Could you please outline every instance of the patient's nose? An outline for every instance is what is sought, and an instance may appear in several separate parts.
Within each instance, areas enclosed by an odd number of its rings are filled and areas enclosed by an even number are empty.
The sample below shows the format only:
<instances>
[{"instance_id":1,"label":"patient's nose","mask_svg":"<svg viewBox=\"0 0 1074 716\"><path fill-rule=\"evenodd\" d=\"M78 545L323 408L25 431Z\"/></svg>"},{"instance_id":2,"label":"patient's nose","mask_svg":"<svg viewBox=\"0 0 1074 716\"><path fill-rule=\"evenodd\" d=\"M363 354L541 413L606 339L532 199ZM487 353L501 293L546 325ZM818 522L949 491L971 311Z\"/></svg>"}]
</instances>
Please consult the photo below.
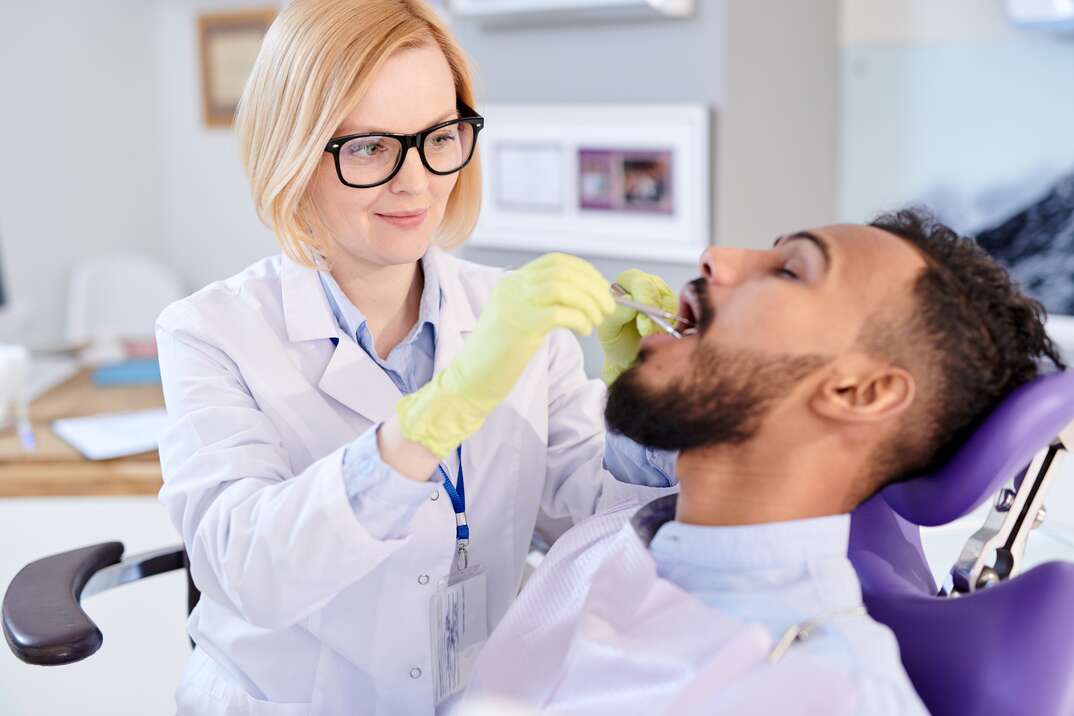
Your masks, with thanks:
<instances>
[{"instance_id":1,"label":"patient's nose","mask_svg":"<svg viewBox=\"0 0 1074 716\"><path fill-rule=\"evenodd\" d=\"M741 280L742 275L749 262L750 255L757 252L736 248L711 246L701 256L699 264L701 275L710 282L719 285L732 285Z\"/></svg>"}]
</instances>

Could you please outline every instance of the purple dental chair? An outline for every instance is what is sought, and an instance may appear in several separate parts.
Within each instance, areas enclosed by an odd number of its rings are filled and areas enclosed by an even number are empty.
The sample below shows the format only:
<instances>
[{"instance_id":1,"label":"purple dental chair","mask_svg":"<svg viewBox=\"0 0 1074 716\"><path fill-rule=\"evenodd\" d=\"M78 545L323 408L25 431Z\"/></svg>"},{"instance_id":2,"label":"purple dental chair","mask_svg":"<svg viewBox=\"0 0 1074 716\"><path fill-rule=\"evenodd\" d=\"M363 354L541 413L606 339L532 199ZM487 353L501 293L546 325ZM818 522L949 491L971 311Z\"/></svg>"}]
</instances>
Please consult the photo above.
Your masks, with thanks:
<instances>
[{"instance_id":1,"label":"purple dental chair","mask_svg":"<svg viewBox=\"0 0 1074 716\"><path fill-rule=\"evenodd\" d=\"M889 487L854 511L849 554L858 572L869 613L896 633L906 670L926 706L935 714L981 714L1043 716L1074 714L1074 563L1052 561L1018 575L1027 535L1043 518L1043 497L1063 455L1074 442L1074 371L1042 376L1009 396L976 431L940 472ZM2 626L9 646L19 658L34 665L70 664L93 654L102 644L101 632L79 605L81 597L155 574L187 567L181 547L122 559L123 545L106 543L44 558L27 565L11 582L3 599ZM923 554L918 527L947 524L994 497L994 506L984 526L967 543L942 593L935 585ZM191 607L199 596L191 583L189 594ZM999 489L1013 479L1013 488Z\"/></svg>"},{"instance_id":2,"label":"purple dental chair","mask_svg":"<svg viewBox=\"0 0 1074 716\"><path fill-rule=\"evenodd\" d=\"M890 486L858 508L852 516L849 556L860 577L865 603L871 616L894 630L904 666L924 703L933 714L983 714L1033 716L1074 714L1074 563L1052 561L1017 575L1028 534L1044 520L1043 498L1064 453L1074 445L1074 370L1043 376L1014 392L997 408L938 473ZM984 526L968 540L942 591L936 588L923 554L918 526L936 526L952 522L993 497L994 503ZM1014 487L999 489L1012 480Z\"/></svg>"}]
</instances>

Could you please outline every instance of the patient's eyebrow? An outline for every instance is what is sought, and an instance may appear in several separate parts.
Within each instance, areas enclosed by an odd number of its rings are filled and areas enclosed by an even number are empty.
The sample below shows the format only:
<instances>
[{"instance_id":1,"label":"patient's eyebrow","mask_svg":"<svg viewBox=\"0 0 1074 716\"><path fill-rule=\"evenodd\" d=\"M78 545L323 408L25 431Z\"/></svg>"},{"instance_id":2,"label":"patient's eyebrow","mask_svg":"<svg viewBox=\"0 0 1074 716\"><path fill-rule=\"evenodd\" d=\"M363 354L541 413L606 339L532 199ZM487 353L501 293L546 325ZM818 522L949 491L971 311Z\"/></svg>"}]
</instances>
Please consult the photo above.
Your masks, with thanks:
<instances>
[{"instance_id":1,"label":"patient's eyebrow","mask_svg":"<svg viewBox=\"0 0 1074 716\"><path fill-rule=\"evenodd\" d=\"M820 251L823 257L825 265L824 272L827 273L831 265L831 252L827 241L814 233L807 231L801 231L793 234L781 237L776 240L774 245L778 246L786 242L797 240L804 240L813 243Z\"/></svg>"}]
</instances>

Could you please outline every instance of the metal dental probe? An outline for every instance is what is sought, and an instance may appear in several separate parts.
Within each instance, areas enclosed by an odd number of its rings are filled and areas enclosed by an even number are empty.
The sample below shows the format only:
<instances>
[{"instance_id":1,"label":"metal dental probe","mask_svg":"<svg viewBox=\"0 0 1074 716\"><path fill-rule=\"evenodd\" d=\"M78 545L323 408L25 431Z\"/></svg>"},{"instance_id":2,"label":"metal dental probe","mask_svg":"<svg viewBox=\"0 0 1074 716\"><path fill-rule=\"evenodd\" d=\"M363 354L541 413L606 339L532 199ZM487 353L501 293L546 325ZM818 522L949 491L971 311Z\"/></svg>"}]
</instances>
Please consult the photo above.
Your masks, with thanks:
<instances>
[{"instance_id":1,"label":"metal dental probe","mask_svg":"<svg viewBox=\"0 0 1074 716\"><path fill-rule=\"evenodd\" d=\"M617 304L639 311L647 316L661 329L676 338L682 338L684 334L675 329L675 323L680 322L685 325L692 325L691 321L673 313L629 299L629 292L618 283L611 283L611 291Z\"/></svg>"}]
</instances>

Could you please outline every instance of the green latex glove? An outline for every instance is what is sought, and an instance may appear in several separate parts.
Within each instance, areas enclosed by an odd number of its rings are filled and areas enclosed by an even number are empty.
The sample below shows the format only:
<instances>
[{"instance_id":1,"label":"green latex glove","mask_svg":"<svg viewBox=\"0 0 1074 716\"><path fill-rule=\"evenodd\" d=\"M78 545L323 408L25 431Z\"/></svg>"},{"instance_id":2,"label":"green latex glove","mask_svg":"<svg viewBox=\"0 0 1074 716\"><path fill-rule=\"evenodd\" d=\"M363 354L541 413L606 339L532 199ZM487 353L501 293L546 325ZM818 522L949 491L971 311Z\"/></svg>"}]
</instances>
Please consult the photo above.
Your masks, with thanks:
<instances>
[{"instance_id":1,"label":"green latex glove","mask_svg":"<svg viewBox=\"0 0 1074 716\"><path fill-rule=\"evenodd\" d=\"M642 338L660 329L649 317L633 309L617 305L615 313L598 328L598 337L604 352L602 378L608 386L624 371L635 363L638 355ZM660 277L635 269L630 269L620 275L617 281L630 295L633 300L674 313L678 311L678 297Z\"/></svg>"},{"instance_id":2,"label":"green latex glove","mask_svg":"<svg viewBox=\"0 0 1074 716\"><path fill-rule=\"evenodd\" d=\"M554 253L540 257L499 281L481 315L475 329L453 362L421 389L401 399L395 407L402 434L409 440L420 443L437 456L444 457L465 439L479 429L487 415L508 396L527 364L550 332L557 328L568 328L581 335L587 335L615 311L616 305L610 293L610 285L592 265L574 256Z\"/></svg>"}]
</instances>

